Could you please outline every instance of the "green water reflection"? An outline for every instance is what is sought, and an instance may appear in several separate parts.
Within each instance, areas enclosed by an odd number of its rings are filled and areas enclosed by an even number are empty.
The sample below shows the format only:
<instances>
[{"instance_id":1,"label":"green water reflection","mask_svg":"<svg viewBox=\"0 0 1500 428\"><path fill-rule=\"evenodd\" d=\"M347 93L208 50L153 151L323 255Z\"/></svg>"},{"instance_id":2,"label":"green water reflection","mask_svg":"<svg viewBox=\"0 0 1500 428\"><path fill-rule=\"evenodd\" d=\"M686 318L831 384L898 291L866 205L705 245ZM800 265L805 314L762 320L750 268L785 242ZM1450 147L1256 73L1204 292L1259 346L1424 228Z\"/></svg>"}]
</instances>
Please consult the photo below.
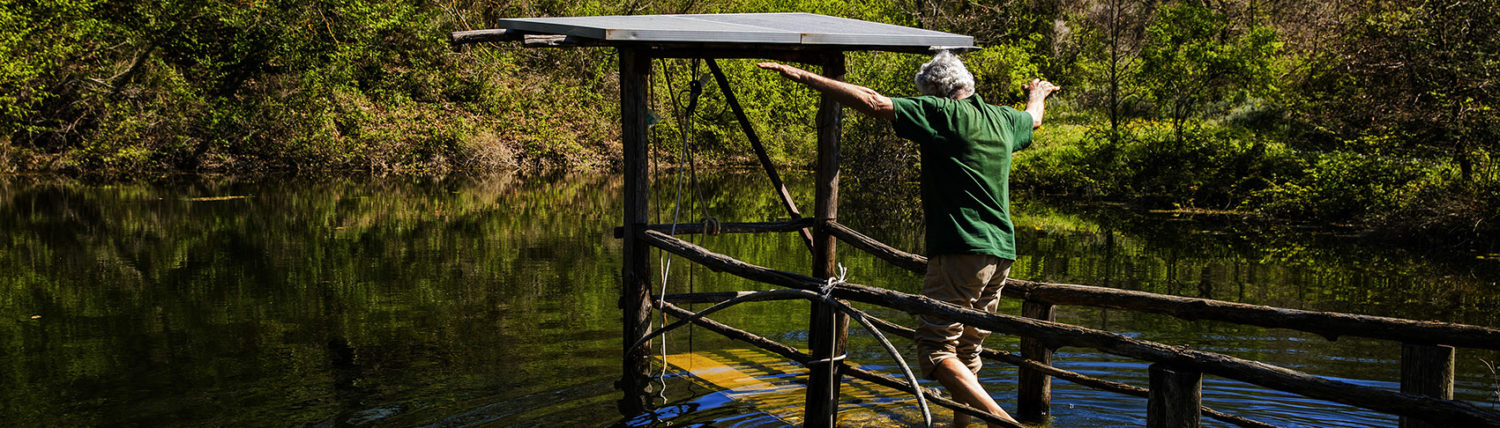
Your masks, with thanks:
<instances>
[{"instance_id":1,"label":"green water reflection","mask_svg":"<svg viewBox=\"0 0 1500 428\"><path fill-rule=\"evenodd\" d=\"M619 180L605 173L425 181L363 178L263 181L203 178L106 185L27 177L0 179L0 426L302 425L597 426L618 422L611 383L618 372L619 242L610 235L620 213ZM1462 256L1377 248L1333 234L1222 217L1188 219L1111 207L1025 200L1017 209L1023 256L1012 273L1019 278L1099 285L1278 306L1500 325L1497 263ZM1266 361L1316 373L1391 385L1400 349L1386 342L1343 339L1336 342L1280 331L1088 309L1063 309L1059 320ZM729 221L777 220L782 212L758 174L708 175L681 197L685 222L711 215ZM920 250L920 219L905 189L867 188L851 181L845 191L844 222L895 245ZM1353 426L1390 419L1318 403L1291 410L1242 399L1275 394L1211 379L1207 400L1292 425L1334 418ZM1144 414L1144 403L1059 384L1058 403L1056 426L1127 425ZM803 272L812 261L794 235L693 237L707 247L762 265ZM715 318L800 347L805 336L806 303L763 303L729 309ZM917 277L844 247L842 259L857 282L915 292ZM1478 360L1500 360L1496 354L1460 350L1459 398L1493 404L1494 376ZM673 260L668 292L766 288ZM1065 348L1058 364L1144 385L1143 365ZM667 345L670 353L740 346L702 331L672 335ZM1012 404L1013 369L987 369L991 390ZM682 422L732 422L750 409L720 409L682 417ZM854 336L855 355L881 365L881 353L871 338ZM671 207L674 177L663 173L652 206ZM798 200L809 206L812 194L805 175L787 177ZM673 402L701 402L710 391L676 388ZM1014 346L1014 338L996 337L995 347ZM877 314L910 323L903 315L877 310Z\"/></svg>"}]
</instances>

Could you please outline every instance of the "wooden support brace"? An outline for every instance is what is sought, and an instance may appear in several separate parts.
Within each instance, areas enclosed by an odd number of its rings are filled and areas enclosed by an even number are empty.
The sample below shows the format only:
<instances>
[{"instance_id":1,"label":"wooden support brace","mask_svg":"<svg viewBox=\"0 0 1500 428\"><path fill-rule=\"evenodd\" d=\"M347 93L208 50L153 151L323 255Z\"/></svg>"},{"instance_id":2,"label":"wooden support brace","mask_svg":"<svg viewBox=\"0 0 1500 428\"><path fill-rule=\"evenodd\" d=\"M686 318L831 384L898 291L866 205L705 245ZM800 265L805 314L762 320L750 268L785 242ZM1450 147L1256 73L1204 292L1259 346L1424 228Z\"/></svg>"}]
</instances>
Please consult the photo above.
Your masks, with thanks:
<instances>
[{"instance_id":1,"label":"wooden support brace","mask_svg":"<svg viewBox=\"0 0 1500 428\"><path fill-rule=\"evenodd\" d=\"M784 208L792 219L801 219L802 215L784 184L747 116L738 101L725 75L713 59L709 59L707 63L725 98L750 143L760 163L767 173L773 187L780 199ZM806 245L811 251L814 247L812 234L809 229L803 228L800 232Z\"/></svg>"},{"instance_id":2,"label":"wooden support brace","mask_svg":"<svg viewBox=\"0 0 1500 428\"><path fill-rule=\"evenodd\" d=\"M809 217L795 220L782 222L727 223L717 223L717 233L754 233L777 232L791 232L800 231L813 225L814 220ZM679 235L705 233L706 229L714 227L703 223L680 223L676 224L654 224L645 226L646 230L651 230ZM613 234L615 238L621 238L625 236L623 227L614 227ZM712 234L716 231L706 230Z\"/></svg>"},{"instance_id":3,"label":"wooden support brace","mask_svg":"<svg viewBox=\"0 0 1500 428\"><path fill-rule=\"evenodd\" d=\"M1455 373L1455 347L1443 345L1427 345L1403 343L1402 348L1401 371L1401 392L1449 400L1453 399L1453 381ZM1399 424L1400 428L1435 428L1439 426L1413 417L1402 417Z\"/></svg>"},{"instance_id":4,"label":"wooden support brace","mask_svg":"<svg viewBox=\"0 0 1500 428\"><path fill-rule=\"evenodd\" d=\"M1163 363L1155 363L1149 366L1149 388L1147 422L1147 428L1198 428L1201 422L1201 372L1192 370L1175 368Z\"/></svg>"}]
</instances>

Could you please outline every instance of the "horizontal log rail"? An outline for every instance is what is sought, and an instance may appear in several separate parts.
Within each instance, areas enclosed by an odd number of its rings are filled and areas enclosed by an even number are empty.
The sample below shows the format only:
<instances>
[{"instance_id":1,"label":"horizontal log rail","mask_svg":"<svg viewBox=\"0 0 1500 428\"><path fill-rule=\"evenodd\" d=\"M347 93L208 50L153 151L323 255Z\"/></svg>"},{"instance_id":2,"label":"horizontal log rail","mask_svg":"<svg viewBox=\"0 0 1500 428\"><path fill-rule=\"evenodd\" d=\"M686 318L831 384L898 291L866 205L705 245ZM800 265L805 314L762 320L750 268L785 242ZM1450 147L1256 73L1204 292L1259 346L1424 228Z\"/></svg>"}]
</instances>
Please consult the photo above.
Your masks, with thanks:
<instances>
[{"instance_id":1,"label":"horizontal log rail","mask_svg":"<svg viewBox=\"0 0 1500 428\"><path fill-rule=\"evenodd\" d=\"M986 348L981 350L981 357L1032 369L1057 378L1095 389L1143 398L1148 398L1148 389L1137 386L1100 379L1029 360L1013 353ZM717 303L747 294L751 292L706 292L694 293L669 294L663 297L665 301L676 303ZM1216 419L1242 427L1251 428L1273 428L1277 426L1220 411L1204 406L1202 412ZM913 329L876 317L866 315L871 323L883 331L908 339L913 339L915 333ZM786 297L786 299L794 299L797 297Z\"/></svg>"},{"instance_id":2,"label":"horizontal log rail","mask_svg":"<svg viewBox=\"0 0 1500 428\"><path fill-rule=\"evenodd\" d=\"M1283 328L1312 333L1334 340L1342 336L1350 336L1389 340L1418 344L1437 344L1480 349L1500 350L1500 329L1469 325L1374 316L1289 309L1216 300L1162 295L1147 292L1068 284L1044 283L1009 278L1002 292L1005 296L1061 305L1085 306L1164 314L1186 320L1210 320L1273 328ZM917 273L925 273L927 258L896 249L841 225L829 225L831 233L851 245L898 266Z\"/></svg>"},{"instance_id":3,"label":"horizontal log rail","mask_svg":"<svg viewBox=\"0 0 1500 428\"><path fill-rule=\"evenodd\" d=\"M799 219L776 222L728 222L718 223L716 233L754 233L777 232L799 232L814 225L814 218L801 218ZM705 233L705 229L713 226L706 226L704 222L694 223L659 224L646 225L646 229L661 232L674 233L678 235L689 234L700 234ZM614 227L613 232L614 238L624 238L624 227Z\"/></svg>"},{"instance_id":4,"label":"horizontal log rail","mask_svg":"<svg viewBox=\"0 0 1500 428\"><path fill-rule=\"evenodd\" d=\"M1004 294L1013 297L1035 300L1060 305L1087 306L1164 314L1187 320L1212 320L1265 327L1290 329L1317 334L1331 340L1346 336L1391 340L1415 344L1438 344L1481 349L1500 350L1500 329L1469 325L1352 314L1299 310L1206 299L1163 295L1138 291L1079 285L1043 283L1023 280L1008 280Z\"/></svg>"},{"instance_id":5,"label":"horizontal log rail","mask_svg":"<svg viewBox=\"0 0 1500 428\"><path fill-rule=\"evenodd\" d=\"M1199 371L1287 392L1392 414L1423 419L1434 423L1461 426L1500 428L1500 412L1488 411L1468 403L1389 391L1320 377L1255 361L1135 339L1104 331L961 308L925 297L851 283L842 283L834 288L834 297L888 307L913 314L936 316L1002 333L1035 338L1053 348L1068 346L1089 348L1112 354ZM815 290L823 284L823 280L803 275L752 265L659 232L647 230L638 235L642 242L702 264L712 270L729 273L748 279L796 289Z\"/></svg>"},{"instance_id":6,"label":"horizontal log rail","mask_svg":"<svg viewBox=\"0 0 1500 428\"><path fill-rule=\"evenodd\" d=\"M1015 354L1008 352L985 348L981 350L981 357L1035 370L1053 377L1096 389L1144 398L1148 397L1149 391L1145 388L1096 378L1032 361ZM1276 426L1203 406L1200 410L1211 417L1237 426L1249 428L1276 428ZM907 339L913 339L915 333L913 329L895 324L879 318L870 317L870 321L882 330Z\"/></svg>"}]
</instances>

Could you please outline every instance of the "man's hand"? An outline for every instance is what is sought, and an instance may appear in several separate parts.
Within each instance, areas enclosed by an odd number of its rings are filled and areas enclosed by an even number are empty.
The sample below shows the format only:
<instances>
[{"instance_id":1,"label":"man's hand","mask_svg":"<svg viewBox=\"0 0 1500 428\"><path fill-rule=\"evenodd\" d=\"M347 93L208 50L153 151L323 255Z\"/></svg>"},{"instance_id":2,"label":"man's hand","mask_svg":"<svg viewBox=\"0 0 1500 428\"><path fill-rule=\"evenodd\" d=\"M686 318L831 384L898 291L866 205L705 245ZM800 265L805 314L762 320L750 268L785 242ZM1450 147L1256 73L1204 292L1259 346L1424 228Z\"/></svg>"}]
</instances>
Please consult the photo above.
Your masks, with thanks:
<instances>
[{"instance_id":1,"label":"man's hand","mask_svg":"<svg viewBox=\"0 0 1500 428\"><path fill-rule=\"evenodd\" d=\"M805 76L812 74L805 70L789 65L773 62L761 62L756 65L760 68L779 72L787 79L801 83L805 81Z\"/></svg>"},{"instance_id":2,"label":"man's hand","mask_svg":"<svg viewBox=\"0 0 1500 428\"><path fill-rule=\"evenodd\" d=\"M1036 78L1027 84L1023 85L1023 89L1027 92L1029 100L1033 100L1044 99L1049 96L1054 92L1061 90L1061 87L1054 85L1053 83Z\"/></svg>"},{"instance_id":3,"label":"man's hand","mask_svg":"<svg viewBox=\"0 0 1500 428\"><path fill-rule=\"evenodd\" d=\"M1039 128L1042 124L1042 120L1044 112L1044 100L1053 93L1062 89L1048 81L1044 81L1038 78L1023 86L1028 95L1028 99L1026 111L1033 116L1033 128Z\"/></svg>"}]
</instances>

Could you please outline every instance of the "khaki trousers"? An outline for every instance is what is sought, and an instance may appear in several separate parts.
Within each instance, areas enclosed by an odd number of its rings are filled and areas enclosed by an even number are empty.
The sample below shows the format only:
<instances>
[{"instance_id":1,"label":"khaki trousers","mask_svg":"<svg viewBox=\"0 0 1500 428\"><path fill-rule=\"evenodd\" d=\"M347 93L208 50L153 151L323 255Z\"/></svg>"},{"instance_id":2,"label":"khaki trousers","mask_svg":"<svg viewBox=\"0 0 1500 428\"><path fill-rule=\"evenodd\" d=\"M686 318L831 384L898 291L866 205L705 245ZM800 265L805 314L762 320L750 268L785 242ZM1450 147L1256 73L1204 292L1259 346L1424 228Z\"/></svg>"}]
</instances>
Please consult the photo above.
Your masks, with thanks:
<instances>
[{"instance_id":1,"label":"khaki trousers","mask_svg":"<svg viewBox=\"0 0 1500 428\"><path fill-rule=\"evenodd\" d=\"M993 314L997 307L1001 290L1008 275L1013 261L989 255L967 254L950 254L930 257L922 291L925 297ZM944 359L956 358L976 374L982 366L979 356L982 342L992 332L941 318L921 315L916 333L918 362L923 375L932 380L934 368Z\"/></svg>"}]
</instances>

